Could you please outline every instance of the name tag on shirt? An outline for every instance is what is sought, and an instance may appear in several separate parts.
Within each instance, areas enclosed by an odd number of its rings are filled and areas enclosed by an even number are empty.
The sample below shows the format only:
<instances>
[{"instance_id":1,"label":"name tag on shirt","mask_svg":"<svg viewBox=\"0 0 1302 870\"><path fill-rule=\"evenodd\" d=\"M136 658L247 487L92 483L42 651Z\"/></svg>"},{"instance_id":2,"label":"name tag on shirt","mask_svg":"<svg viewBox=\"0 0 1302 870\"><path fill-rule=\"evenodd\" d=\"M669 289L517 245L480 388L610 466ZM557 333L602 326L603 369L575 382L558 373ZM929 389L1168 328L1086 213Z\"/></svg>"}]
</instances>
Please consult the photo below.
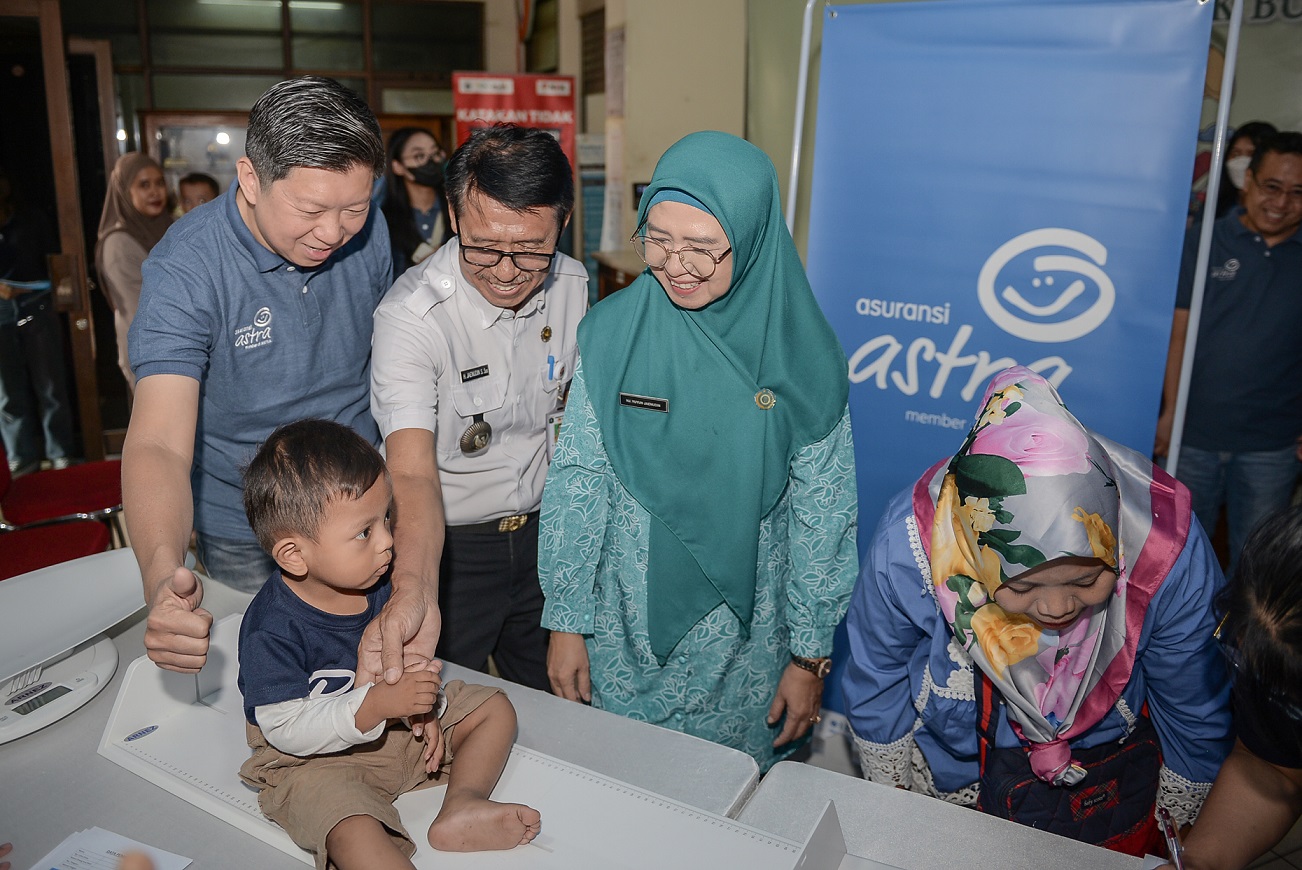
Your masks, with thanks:
<instances>
[{"instance_id":1,"label":"name tag on shirt","mask_svg":"<svg viewBox=\"0 0 1302 870\"><path fill-rule=\"evenodd\" d=\"M619 396L620 404L625 406L667 413L669 409L669 403L667 399L655 397L643 396L621 392Z\"/></svg>"},{"instance_id":2,"label":"name tag on shirt","mask_svg":"<svg viewBox=\"0 0 1302 870\"><path fill-rule=\"evenodd\" d=\"M473 368L460 371L461 382L464 383L488 376L490 372L488 365L483 365Z\"/></svg>"}]
</instances>

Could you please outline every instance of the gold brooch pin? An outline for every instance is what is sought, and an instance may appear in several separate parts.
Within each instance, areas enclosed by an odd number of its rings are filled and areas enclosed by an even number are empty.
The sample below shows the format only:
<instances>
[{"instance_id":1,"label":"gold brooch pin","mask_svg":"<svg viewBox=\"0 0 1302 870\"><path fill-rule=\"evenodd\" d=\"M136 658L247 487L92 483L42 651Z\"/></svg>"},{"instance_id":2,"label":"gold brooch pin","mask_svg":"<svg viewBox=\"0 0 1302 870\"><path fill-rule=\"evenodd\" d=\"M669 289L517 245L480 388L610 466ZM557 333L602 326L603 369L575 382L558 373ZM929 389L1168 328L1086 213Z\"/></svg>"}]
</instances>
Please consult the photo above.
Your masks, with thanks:
<instances>
[{"instance_id":1,"label":"gold brooch pin","mask_svg":"<svg viewBox=\"0 0 1302 870\"><path fill-rule=\"evenodd\" d=\"M549 342L552 335L552 330L549 325L545 325L541 331L541 339L544 343Z\"/></svg>"},{"instance_id":2,"label":"gold brooch pin","mask_svg":"<svg viewBox=\"0 0 1302 870\"><path fill-rule=\"evenodd\" d=\"M776 396L770 389L764 388L755 394L754 400L757 406L763 410L771 410L776 404Z\"/></svg>"}]
</instances>

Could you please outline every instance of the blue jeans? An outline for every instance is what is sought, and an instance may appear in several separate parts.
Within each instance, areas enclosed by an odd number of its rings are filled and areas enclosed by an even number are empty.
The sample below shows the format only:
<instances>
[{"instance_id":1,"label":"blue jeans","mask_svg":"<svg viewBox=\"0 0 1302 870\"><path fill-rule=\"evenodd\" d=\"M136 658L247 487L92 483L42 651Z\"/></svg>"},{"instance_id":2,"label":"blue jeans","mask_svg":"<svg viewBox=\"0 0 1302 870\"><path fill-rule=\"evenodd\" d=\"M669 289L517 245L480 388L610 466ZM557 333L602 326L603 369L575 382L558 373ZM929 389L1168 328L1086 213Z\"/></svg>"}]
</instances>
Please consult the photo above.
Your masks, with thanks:
<instances>
[{"instance_id":1,"label":"blue jeans","mask_svg":"<svg viewBox=\"0 0 1302 870\"><path fill-rule=\"evenodd\" d=\"M53 460L72 456L74 450L71 406L67 391L60 320L53 307L53 298L47 294L17 307L17 323L0 324L0 432L11 465L23 465L38 461L44 456Z\"/></svg>"},{"instance_id":2,"label":"blue jeans","mask_svg":"<svg viewBox=\"0 0 1302 870\"><path fill-rule=\"evenodd\" d=\"M1222 504L1226 506L1230 556L1227 576L1232 576L1247 537L1264 516L1289 506L1302 463L1298 462L1295 445L1276 450L1245 452L1211 451L1182 446L1177 467L1177 478L1191 490L1193 508L1208 535L1214 532Z\"/></svg>"},{"instance_id":3,"label":"blue jeans","mask_svg":"<svg viewBox=\"0 0 1302 870\"><path fill-rule=\"evenodd\" d=\"M201 533L197 537L196 547L199 559L208 576L232 588L255 594L278 567L273 559L267 554L256 540L251 541L217 538Z\"/></svg>"}]
</instances>

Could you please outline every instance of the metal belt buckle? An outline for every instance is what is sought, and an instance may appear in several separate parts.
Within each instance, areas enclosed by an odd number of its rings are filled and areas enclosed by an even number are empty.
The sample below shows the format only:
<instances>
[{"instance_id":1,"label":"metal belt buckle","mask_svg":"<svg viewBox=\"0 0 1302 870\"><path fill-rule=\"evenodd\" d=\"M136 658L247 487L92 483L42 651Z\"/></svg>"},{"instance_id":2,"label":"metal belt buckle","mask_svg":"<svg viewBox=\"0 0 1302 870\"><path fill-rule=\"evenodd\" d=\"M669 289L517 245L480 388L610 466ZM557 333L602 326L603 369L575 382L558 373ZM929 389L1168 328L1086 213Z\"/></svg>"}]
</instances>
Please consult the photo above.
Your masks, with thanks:
<instances>
[{"instance_id":1,"label":"metal belt buckle","mask_svg":"<svg viewBox=\"0 0 1302 870\"><path fill-rule=\"evenodd\" d=\"M528 515L513 515L504 517L499 520L498 528L499 532L513 532L522 528L527 524Z\"/></svg>"}]
</instances>

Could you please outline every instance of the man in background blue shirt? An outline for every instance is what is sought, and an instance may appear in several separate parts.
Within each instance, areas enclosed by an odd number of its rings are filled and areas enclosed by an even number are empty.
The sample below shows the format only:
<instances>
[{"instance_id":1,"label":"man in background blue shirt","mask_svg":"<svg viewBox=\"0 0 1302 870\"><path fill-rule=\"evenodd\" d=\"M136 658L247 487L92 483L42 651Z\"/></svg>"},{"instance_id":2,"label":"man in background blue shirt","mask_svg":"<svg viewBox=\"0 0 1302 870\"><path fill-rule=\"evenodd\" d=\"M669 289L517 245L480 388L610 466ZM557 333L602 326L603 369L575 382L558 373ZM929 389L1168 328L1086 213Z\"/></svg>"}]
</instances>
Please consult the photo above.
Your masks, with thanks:
<instances>
[{"instance_id":1,"label":"man in background blue shirt","mask_svg":"<svg viewBox=\"0 0 1302 870\"><path fill-rule=\"evenodd\" d=\"M145 640L151 659L164 668L194 673L205 663L211 615L201 609L202 584L183 564L192 526L197 533L200 557L210 575L238 588L256 590L273 570L242 513L240 469L277 425L308 417L336 420L378 444L378 431L369 411L369 367L373 309L388 286L391 267L387 226L370 208L370 187L383 168L384 152L377 121L361 98L331 79L309 76L278 83L261 96L250 112L245 155L237 163L237 184L217 201L176 223L144 264L141 303L129 337L131 363L139 383L123 454L124 508L150 611ZM395 683L402 672L403 643L431 658L439 627L434 591L396 582L390 603L364 636L357 679L371 680L382 670Z\"/></svg>"},{"instance_id":2,"label":"man in background blue shirt","mask_svg":"<svg viewBox=\"0 0 1302 870\"><path fill-rule=\"evenodd\" d=\"M1223 503L1227 510L1231 576L1249 532L1265 515L1288 506L1301 466L1298 455L1302 424L1302 236L1302 133L1286 132L1267 138L1256 151L1246 175L1240 206L1215 222L1177 475L1191 491L1194 511L1209 534L1215 529ZM1158 456L1167 453L1194 281L1196 245L1187 245L1182 264L1156 449Z\"/></svg>"}]
</instances>

